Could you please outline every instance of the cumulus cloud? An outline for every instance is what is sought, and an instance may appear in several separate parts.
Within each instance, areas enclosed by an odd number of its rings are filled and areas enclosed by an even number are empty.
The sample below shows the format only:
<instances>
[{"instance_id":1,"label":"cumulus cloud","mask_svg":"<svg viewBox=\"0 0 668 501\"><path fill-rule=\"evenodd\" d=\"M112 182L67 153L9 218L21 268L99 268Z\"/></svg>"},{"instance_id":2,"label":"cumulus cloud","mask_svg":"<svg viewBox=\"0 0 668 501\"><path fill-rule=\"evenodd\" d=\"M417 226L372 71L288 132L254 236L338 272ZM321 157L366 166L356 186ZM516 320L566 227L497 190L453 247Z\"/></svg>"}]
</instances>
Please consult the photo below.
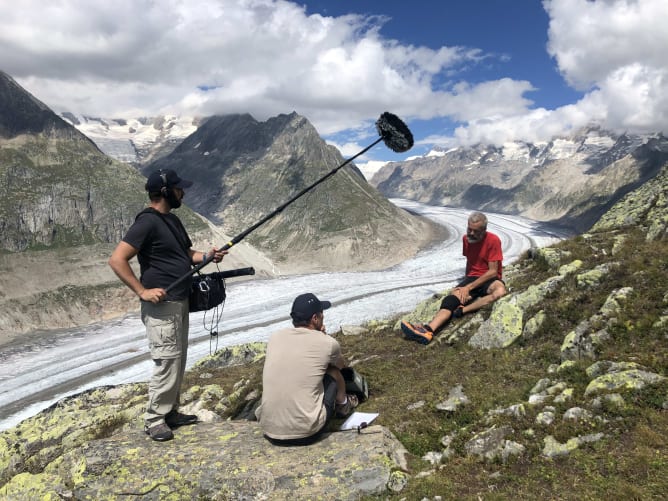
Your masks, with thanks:
<instances>
[{"instance_id":1,"label":"cumulus cloud","mask_svg":"<svg viewBox=\"0 0 668 501\"><path fill-rule=\"evenodd\" d=\"M551 110L541 108L527 109L519 113L512 113L523 103L519 102L486 117L465 118L450 136L432 136L422 140L446 147L463 144L492 143L500 145L509 140L544 141L594 123L613 131L643 133L668 132L668 57L665 50L668 45L668 32L663 25L668 15L668 4L663 0L544 0L543 4L550 18L547 50L554 59L561 74L568 84L585 93L579 101ZM514 81L510 84L517 86L519 82Z\"/></svg>"},{"instance_id":2,"label":"cumulus cloud","mask_svg":"<svg viewBox=\"0 0 668 501\"><path fill-rule=\"evenodd\" d=\"M661 24L668 16L666 0L544 0L543 5L550 18L547 50L566 83L585 94L580 101L552 110L535 107L530 98L534 83L505 77L470 83L461 71L494 57L502 63L504 56L487 54L477 48L453 46L436 48L408 45L381 35L386 18L353 14L337 17L307 15L304 6L284 0L118 0L114 2L88 0L0 2L0 59L6 72L54 110L109 117L172 113L201 116L222 113L250 113L260 121L277 114L295 111L307 117L323 135L346 132L336 139L348 151L357 151L373 133L373 121L388 109L407 120L447 119L457 126L446 136L431 135L418 141L447 145L477 142L502 142L514 139L539 140L597 121L612 129L646 131L667 130L668 63L663 49L668 45L668 32Z\"/></svg>"},{"instance_id":3,"label":"cumulus cloud","mask_svg":"<svg viewBox=\"0 0 668 501\"><path fill-rule=\"evenodd\" d=\"M380 36L385 17L350 15L335 18L318 15L307 15L302 5L282 0L163 0L119 0L115 2L64 0L57 2L23 0L19 3L0 3L0 57L4 70L55 110L103 116L173 112L206 115L216 113L249 112L259 119L294 110L308 117L324 135L369 123L387 108L402 116L426 118L447 114L462 120L478 118L485 108L503 113L520 111L527 104L522 95L531 85L503 80L475 85L460 82L447 89L435 89L435 81L462 65L474 64L487 56L476 48L456 47L429 48L403 44Z\"/></svg>"},{"instance_id":4,"label":"cumulus cloud","mask_svg":"<svg viewBox=\"0 0 668 501\"><path fill-rule=\"evenodd\" d=\"M668 97L668 57L665 50L668 45L668 32L665 28L665 20L668 15L668 3L662 0L624 0L591 2L584 0L546 0L544 4L550 18L548 51L556 60L560 70L567 82L579 89L591 89L577 106L589 110L609 128L644 132L668 130L668 117L666 113L666 101Z\"/></svg>"}]
</instances>

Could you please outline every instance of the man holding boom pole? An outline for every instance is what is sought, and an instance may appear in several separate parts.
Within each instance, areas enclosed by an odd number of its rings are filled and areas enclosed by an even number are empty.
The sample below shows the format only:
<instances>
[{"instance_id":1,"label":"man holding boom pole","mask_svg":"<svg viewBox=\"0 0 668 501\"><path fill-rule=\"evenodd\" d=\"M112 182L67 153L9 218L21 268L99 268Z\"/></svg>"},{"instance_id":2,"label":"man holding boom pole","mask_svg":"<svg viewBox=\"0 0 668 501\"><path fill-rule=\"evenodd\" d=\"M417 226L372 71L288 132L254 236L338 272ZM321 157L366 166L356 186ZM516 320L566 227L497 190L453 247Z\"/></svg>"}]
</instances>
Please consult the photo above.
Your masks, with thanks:
<instances>
[{"instance_id":1,"label":"man holding boom pole","mask_svg":"<svg viewBox=\"0 0 668 501\"><path fill-rule=\"evenodd\" d=\"M165 441L173 439L172 429L197 422L197 416L178 413L180 388L185 370L188 344L190 279L182 280L174 288L170 287L177 279L190 272L191 266L206 261L221 262L227 251L213 249L209 253L193 250L191 241L179 218L170 211L181 206L185 188L191 187L192 182L182 179L171 169L155 171L149 177L145 187L150 199L150 206L140 213L110 257L109 264L116 274L141 300L141 317L146 329L151 356L154 364L148 390L148 404L145 416L145 430L152 440ZM129 263L137 255L141 276L137 278Z\"/></svg>"}]
</instances>

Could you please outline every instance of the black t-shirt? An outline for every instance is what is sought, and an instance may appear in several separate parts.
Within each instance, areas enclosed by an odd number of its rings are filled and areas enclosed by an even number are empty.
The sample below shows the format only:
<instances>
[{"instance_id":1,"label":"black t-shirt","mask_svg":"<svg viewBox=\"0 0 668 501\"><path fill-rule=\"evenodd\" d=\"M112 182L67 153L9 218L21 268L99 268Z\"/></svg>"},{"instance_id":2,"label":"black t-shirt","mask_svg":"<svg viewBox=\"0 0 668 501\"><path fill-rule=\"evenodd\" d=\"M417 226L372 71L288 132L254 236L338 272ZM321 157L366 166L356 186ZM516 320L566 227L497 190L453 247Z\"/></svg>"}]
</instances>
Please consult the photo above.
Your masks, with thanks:
<instances>
[{"instance_id":1,"label":"black t-shirt","mask_svg":"<svg viewBox=\"0 0 668 501\"><path fill-rule=\"evenodd\" d=\"M145 288L166 288L191 270L191 260L187 250L192 247L192 243L185 229L176 215L170 213L161 215L155 211L141 212L122 240L138 250L138 259L140 266L140 281ZM166 300L182 300L188 298L191 285L191 276L168 292Z\"/></svg>"}]
</instances>

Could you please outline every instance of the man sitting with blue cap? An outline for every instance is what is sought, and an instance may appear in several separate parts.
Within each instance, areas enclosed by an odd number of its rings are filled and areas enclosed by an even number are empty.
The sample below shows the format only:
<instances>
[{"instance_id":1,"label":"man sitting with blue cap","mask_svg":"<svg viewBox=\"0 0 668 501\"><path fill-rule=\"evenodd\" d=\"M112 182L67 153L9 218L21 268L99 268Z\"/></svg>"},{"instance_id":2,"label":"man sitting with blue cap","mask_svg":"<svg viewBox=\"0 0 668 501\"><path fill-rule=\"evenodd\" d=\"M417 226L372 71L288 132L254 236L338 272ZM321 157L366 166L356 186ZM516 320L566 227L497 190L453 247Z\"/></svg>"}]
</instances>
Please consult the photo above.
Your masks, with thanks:
<instances>
[{"instance_id":1,"label":"man sitting with blue cap","mask_svg":"<svg viewBox=\"0 0 668 501\"><path fill-rule=\"evenodd\" d=\"M257 409L256 414L266 437L275 445L306 445L317 440L331 418L348 416L358 404L358 396L346 394L346 386L341 370L346 366L338 341L326 334L323 311L331 306L330 301L320 301L312 292L298 296L293 303L291 313L294 327L284 329L272 334L268 342L263 372L263 392L261 404Z\"/></svg>"}]
</instances>

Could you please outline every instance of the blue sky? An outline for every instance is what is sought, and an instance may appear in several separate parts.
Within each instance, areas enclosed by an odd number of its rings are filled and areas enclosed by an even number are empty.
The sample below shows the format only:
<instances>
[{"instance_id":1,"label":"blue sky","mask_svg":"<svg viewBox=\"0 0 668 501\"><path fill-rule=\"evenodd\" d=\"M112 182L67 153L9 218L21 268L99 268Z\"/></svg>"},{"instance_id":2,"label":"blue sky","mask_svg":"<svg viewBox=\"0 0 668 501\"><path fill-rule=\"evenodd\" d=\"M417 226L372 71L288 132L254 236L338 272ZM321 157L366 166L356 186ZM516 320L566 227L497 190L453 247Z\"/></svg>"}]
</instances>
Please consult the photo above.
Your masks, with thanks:
<instances>
[{"instance_id":1,"label":"blue sky","mask_svg":"<svg viewBox=\"0 0 668 501\"><path fill-rule=\"evenodd\" d=\"M350 13L385 17L381 31L384 36L406 45L422 45L435 50L443 46L463 46L479 49L487 57L479 64L463 65L455 75L442 75L439 79L441 84L446 85L449 78L463 79L471 83L479 83L503 77L532 82L534 89L525 95L535 106L552 109L578 101L584 94L569 86L559 73L556 62L547 52L549 17L540 0L497 0L451 1L415 0L411 2L396 0L377 1L371 0L319 0L305 2L307 13L338 17ZM411 124L411 130L418 137L426 137L435 132L439 134L451 133L457 123L446 117L426 121L414 120ZM391 151L376 155L392 160ZM430 145L426 145L420 149L424 152Z\"/></svg>"},{"instance_id":2,"label":"blue sky","mask_svg":"<svg viewBox=\"0 0 668 501\"><path fill-rule=\"evenodd\" d=\"M458 75L472 82L479 82L494 79L501 75L520 80L530 80L537 89L530 94L531 99L544 106L552 108L572 102L583 95L568 86L558 72L556 63L547 52L547 34L549 17L539 0L505 0L450 1L416 0L409 2L398 0L387 0L382 2L371 0L339 0L335 1L311 1L306 4L307 12L333 16L340 16L351 12L388 17L382 28L383 35L407 45L422 45L435 49L444 46L465 46L477 48L492 56L483 64L470 67Z\"/></svg>"},{"instance_id":3,"label":"blue sky","mask_svg":"<svg viewBox=\"0 0 668 501\"><path fill-rule=\"evenodd\" d=\"M378 145L362 161L400 160L438 147L447 148L484 142L499 145L511 140L544 141L595 122L613 131L648 133L668 130L668 29L668 2L664 0L451 0L376 1L366 0L160 0L62 0L55 2L24 0L18 3L0 2L0 68L57 112L68 111L92 116L128 118L166 114L201 116L230 113L249 113L259 120L294 111L308 118L324 138L349 158L377 138L373 125L382 111L391 111L405 120L417 140L411 152L398 155Z\"/></svg>"}]
</instances>

